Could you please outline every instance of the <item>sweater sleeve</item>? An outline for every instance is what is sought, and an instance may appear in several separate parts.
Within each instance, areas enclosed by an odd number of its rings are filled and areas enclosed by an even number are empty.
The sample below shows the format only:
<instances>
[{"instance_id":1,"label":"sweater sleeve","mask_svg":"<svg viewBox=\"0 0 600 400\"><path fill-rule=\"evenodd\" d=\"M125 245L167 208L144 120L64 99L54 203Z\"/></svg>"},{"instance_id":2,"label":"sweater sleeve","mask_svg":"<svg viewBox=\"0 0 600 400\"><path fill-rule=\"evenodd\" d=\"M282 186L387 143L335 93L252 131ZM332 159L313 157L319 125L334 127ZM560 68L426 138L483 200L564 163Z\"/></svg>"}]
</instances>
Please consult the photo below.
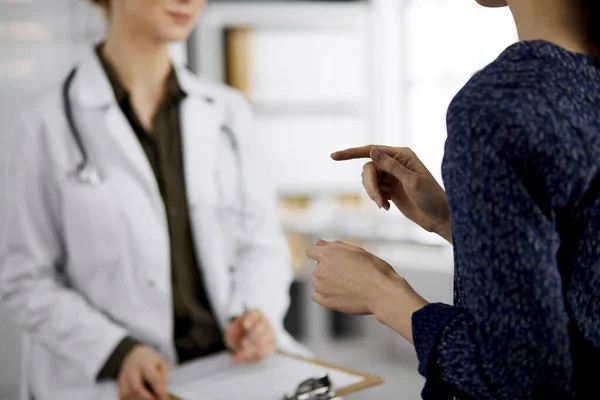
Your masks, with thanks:
<instances>
[{"instance_id":1,"label":"sweater sleeve","mask_svg":"<svg viewBox=\"0 0 600 400\"><path fill-rule=\"evenodd\" d=\"M444 177L451 208L455 264L465 296L463 308L432 303L413 315L413 331L420 372L427 380L423 395L426 399L466 398L471 399L570 399L572 368L569 338L569 320L564 304L562 283L556 258L560 242L550 199L542 200L549 192L544 185L553 184L551 165L542 165L526 172L521 161L515 159L515 152L526 152L525 145L516 142L514 138L532 138L529 124L515 122L505 115L487 115L482 120L473 119L462 124L460 135L449 135L446 147ZM545 158L529 153L530 161L542 162Z\"/></svg>"}]
</instances>

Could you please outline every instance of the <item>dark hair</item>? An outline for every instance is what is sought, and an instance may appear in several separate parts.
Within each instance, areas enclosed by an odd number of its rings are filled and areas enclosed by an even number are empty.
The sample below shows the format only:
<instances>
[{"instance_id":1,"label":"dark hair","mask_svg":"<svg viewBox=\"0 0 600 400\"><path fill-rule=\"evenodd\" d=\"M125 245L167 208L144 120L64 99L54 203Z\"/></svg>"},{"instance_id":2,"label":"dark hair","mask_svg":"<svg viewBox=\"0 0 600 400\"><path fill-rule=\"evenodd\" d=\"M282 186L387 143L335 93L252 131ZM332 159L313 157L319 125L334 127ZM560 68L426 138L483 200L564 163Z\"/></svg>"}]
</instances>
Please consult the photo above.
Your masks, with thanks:
<instances>
[{"instance_id":1,"label":"dark hair","mask_svg":"<svg viewBox=\"0 0 600 400\"><path fill-rule=\"evenodd\" d=\"M582 0L583 12L583 21L586 33L593 48L594 56L600 65L600 0Z\"/></svg>"}]
</instances>

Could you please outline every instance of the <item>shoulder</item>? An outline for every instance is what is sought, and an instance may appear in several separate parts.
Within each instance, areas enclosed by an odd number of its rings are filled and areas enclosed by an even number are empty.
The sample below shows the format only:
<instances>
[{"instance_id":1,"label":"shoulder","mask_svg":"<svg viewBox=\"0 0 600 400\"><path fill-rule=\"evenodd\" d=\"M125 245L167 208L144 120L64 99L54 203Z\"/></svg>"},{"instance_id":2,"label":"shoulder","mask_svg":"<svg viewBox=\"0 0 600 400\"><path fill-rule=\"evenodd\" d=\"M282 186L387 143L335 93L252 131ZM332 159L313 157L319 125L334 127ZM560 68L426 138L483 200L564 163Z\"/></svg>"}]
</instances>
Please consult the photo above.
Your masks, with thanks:
<instances>
[{"instance_id":1,"label":"shoulder","mask_svg":"<svg viewBox=\"0 0 600 400\"><path fill-rule=\"evenodd\" d=\"M459 92L452 101L449 107L447 117L447 137L446 148L447 158L463 162L470 160L488 160L493 159L503 162L529 163L534 159L541 162L540 154L556 154L557 148L561 146L561 140L558 136L557 118L553 113L553 105L549 104L543 71L539 70L536 61L520 60L514 64L511 60L499 59L476 74Z\"/></svg>"},{"instance_id":2,"label":"shoulder","mask_svg":"<svg viewBox=\"0 0 600 400\"><path fill-rule=\"evenodd\" d=\"M451 102L448 112L448 125L456 124L464 128L470 127L485 133L486 124L518 125L532 129L540 128L537 124L542 121L541 116L550 109L545 93L548 90L544 71L536 70L534 65L525 65L513 66L508 62L491 64L476 74L458 93ZM530 70L526 74L525 70Z\"/></svg>"},{"instance_id":3,"label":"shoulder","mask_svg":"<svg viewBox=\"0 0 600 400\"><path fill-rule=\"evenodd\" d=\"M55 85L31 95L22 102L17 110L10 118L2 154L13 169L18 165L34 165L38 163L46 163L52 156L52 137L50 133L53 124L64 115L61 105L61 93L59 85ZM27 157L17 156L27 154Z\"/></svg>"},{"instance_id":4,"label":"shoulder","mask_svg":"<svg viewBox=\"0 0 600 400\"><path fill-rule=\"evenodd\" d=\"M9 143L13 146L23 146L48 147L48 134L50 127L59 123L58 120L64 117L64 110L62 96L62 83L55 83L50 86L28 96L19 106L18 110L11 118L10 140Z\"/></svg>"},{"instance_id":5,"label":"shoulder","mask_svg":"<svg viewBox=\"0 0 600 400\"><path fill-rule=\"evenodd\" d=\"M448 136L446 147L444 168L446 172L454 170L476 170L480 176L486 173L497 178L502 171L523 183L531 193L538 193L539 199L552 199L558 204L565 204L575 187L584 186L588 173L581 169L586 157L585 143L577 139L579 130L571 114L564 110L556 99L564 98L566 91L564 81L570 76L540 59L521 54L514 58L510 52L492 63L475 75L454 98L448 110Z\"/></svg>"},{"instance_id":6,"label":"shoulder","mask_svg":"<svg viewBox=\"0 0 600 400\"><path fill-rule=\"evenodd\" d=\"M27 97L21 106L19 116L24 119L30 122L41 122L44 118L44 116L51 114L56 114L64 110L62 93L63 85L63 81L60 81L38 91Z\"/></svg>"},{"instance_id":7,"label":"shoulder","mask_svg":"<svg viewBox=\"0 0 600 400\"><path fill-rule=\"evenodd\" d=\"M523 58L516 60L506 56L502 56L474 75L452 100L447 113L448 137L449 142L480 144L496 149L514 148L518 144L520 149L531 149L545 139L557 142L557 117L554 105L550 103L548 94L556 89L550 84L549 72L540 60Z\"/></svg>"},{"instance_id":8,"label":"shoulder","mask_svg":"<svg viewBox=\"0 0 600 400\"><path fill-rule=\"evenodd\" d=\"M451 102L448 112L448 127L450 136L461 135L471 135L489 140L515 139L511 137L502 137L502 133L512 136L511 130L520 129L522 133L521 138L534 138L544 134L553 142L570 139L569 134L576 131L580 126L580 117L587 117L597 100L590 98L589 92L596 92L598 87L598 71L592 61L584 56L571 53L550 43L542 41L517 42L509 47L492 62L472 77ZM570 128L565 136L565 127Z\"/></svg>"}]
</instances>

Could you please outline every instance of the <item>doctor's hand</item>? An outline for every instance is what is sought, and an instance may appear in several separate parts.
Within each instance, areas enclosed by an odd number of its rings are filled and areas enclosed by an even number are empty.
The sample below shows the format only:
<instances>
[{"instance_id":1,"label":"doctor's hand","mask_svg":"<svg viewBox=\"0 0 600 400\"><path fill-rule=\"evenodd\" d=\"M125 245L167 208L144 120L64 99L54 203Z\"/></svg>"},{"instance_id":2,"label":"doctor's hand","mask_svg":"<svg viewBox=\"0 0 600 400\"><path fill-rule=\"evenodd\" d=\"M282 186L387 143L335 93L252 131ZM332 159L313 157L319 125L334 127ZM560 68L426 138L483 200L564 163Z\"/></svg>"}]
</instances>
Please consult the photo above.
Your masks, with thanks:
<instances>
[{"instance_id":1,"label":"doctor's hand","mask_svg":"<svg viewBox=\"0 0 600 400\"><path fill-rule=\"evenodd\" d=\"M225 330L225 342L229 349L233 351L232 361L235 363L240 363L257 362L261 361L274 353L276 349L276 336L274 331L268 320L260 310L256 309L250 311L245 315L232 320Z\"/></svg>"},{"instance_id":2,"label":"doctor's hand","mask_svg":"<svg viewBox=\"0 0 600 400\"><path fill-rule=\"evenodd\" d=\"M149 347L138 345L131 350L125 358L122 365L118 379L119 396L119 400L170 400L167 390L167 379L170 372L170 366L161 356Z\"/></svg>"},{"instance_id":3,"label":"doctor's hand","mask_svg":"<svg viewBox=\"0 0 600 400\"><path fill-rule=\"evenodd\" d=\"M405 216L429 232L435 232L451 243L450 222L450 212L447 198L443 189L429 171L410 148L399 148L371 145L362 147L348 149L333 153L331 156L334 160L339 161L362 158L368 158L372 160L364 165L362 174L363 184L370 198L381 208L389 210L391 200Z\"/></svg>"}]
</instances>

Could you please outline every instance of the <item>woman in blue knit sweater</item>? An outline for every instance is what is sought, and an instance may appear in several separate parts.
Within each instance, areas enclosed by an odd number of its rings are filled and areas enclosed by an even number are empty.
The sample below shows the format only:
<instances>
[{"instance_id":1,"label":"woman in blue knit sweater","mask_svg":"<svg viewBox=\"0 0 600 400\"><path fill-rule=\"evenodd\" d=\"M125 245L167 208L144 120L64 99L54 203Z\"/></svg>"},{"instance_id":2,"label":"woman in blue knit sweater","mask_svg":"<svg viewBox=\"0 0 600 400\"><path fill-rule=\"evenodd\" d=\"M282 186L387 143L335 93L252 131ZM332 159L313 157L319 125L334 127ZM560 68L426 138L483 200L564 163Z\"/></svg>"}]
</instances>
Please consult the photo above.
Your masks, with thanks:
<instances>
[{"instance_id":1,"label":"woman in blue knit sweater","mask_svg":"<svg viewBox=\"0 0 600 400\"><path fill-rule=\"evenodd\" d=\"M446 115L448 133L443 164L444 191L410 149L375 146L345 150L331 155L336 160L370 158L363 171L363 183L370 197L381 208L389 209L391 201L409 218L428 231L437 232L454 246L455 270L455 305L430 304L385 262L359 248L338 242L320 242L309 249L309 256L319 262L314 275L314 300L327 308L355 314L371 314L414 344L419 360L419 371L427 380L421 396L425 399L600 399L600 147L600 0L508 0L521 40L507 49L491 64L476 74L454 98ZM478 0L485 6L506 6L503 0Z\"/></svg>"}]
</instances>

